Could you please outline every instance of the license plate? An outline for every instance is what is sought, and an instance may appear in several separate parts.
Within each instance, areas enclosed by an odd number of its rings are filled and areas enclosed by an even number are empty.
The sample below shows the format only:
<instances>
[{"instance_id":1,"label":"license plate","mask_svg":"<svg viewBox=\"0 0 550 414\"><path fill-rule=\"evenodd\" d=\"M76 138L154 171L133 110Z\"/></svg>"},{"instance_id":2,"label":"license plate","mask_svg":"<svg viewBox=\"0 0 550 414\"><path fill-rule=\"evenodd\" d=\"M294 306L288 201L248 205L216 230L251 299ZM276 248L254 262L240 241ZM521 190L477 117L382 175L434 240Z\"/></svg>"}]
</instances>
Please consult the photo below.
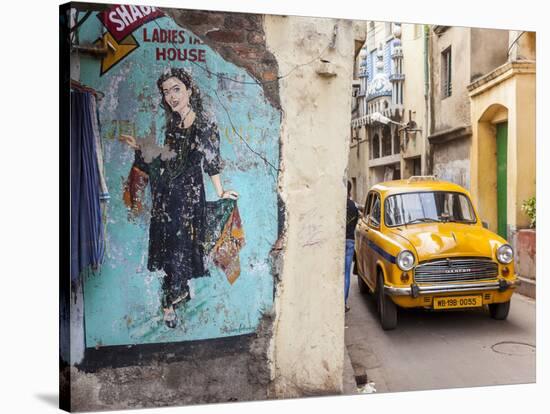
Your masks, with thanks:
<instances>
[{"instance_id":1,"label":"license plate","mask_svg":"<svg viewBox=\"0 0 550 414\"><path fill-rule=\"evenodd\" d=\"M446 297L434 297L434 309L449 309L457 308L482 307L482 296L450 296Z\"/></svg>"}]
</instances>

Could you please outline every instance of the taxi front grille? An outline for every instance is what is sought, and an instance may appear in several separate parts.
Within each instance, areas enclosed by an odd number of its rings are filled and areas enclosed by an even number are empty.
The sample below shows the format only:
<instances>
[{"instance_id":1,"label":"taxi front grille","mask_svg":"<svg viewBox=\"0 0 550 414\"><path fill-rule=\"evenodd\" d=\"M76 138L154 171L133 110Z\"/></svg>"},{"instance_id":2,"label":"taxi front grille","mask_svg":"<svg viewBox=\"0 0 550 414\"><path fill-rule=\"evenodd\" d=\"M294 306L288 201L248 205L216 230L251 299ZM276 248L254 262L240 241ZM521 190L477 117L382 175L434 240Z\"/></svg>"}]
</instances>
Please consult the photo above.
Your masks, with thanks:
<instances>
[{"instance_id":1,"label":"taxi front grille","mask_svg":"<svg viewBox=\"0 0 550 414\"><path fill-rule=\"evenodd\" d=\"M434 283L463 282L478 281L498 278L498 264L487 258L448 258L450 259L437 260L421 264L416 267L414 276L416 283Z\"/></svg>"}]
</instances>

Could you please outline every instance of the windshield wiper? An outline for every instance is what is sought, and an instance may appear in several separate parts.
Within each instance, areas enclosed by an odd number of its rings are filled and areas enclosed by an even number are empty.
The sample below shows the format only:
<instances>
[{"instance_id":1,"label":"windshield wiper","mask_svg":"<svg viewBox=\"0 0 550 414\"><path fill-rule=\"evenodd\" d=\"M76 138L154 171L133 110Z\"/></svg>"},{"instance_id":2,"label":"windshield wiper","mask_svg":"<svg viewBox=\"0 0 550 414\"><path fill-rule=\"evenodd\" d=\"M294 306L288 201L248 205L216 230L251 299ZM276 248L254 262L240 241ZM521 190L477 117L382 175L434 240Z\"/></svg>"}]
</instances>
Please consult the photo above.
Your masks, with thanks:
<instances>
[{"instance_id":1,"label":"windshield wiper","mask_svg":"<svg viewBox=\"0 0 550 414\"><path fill-rule=\"evenodd\" d=\"M476 223L470 220L466 220L462 219L462 220L454 218L451 218L443 220L445 222L451 222L460 223L471 224Z\"/></svg>"},{"instance_id":2,"label":"windshield wiper","mask_svg":"<svg viewBox=\"0 0 550 414\"><path fill-rule=\"evenodd\" d=\"M408 222L404 223L404 225L412 224L416 223L427 222L441 222L441 220L437 220L437 219L422 217L424 218L417 218Z\"/></svg>"}]
</instances>

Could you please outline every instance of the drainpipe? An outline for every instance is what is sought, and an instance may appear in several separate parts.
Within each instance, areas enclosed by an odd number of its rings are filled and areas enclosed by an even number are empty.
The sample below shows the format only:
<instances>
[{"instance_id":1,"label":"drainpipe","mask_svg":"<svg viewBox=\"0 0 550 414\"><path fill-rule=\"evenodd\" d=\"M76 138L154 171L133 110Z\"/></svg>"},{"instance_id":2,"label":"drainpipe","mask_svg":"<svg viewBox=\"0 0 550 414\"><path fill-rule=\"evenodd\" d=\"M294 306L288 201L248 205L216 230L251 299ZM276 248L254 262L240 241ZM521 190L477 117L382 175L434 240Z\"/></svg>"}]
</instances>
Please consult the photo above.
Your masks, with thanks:
<instances>
[{"instance_id":1,"label":"drainpipe","mask_svg":"<svg viewBox=\"0 0 550 414\"><path fill-rule=\"evenodd\" d=\"M425 134L424 139L424 153L425 161L424 163L425 167L425 171L422 172L422 174L427 174L431 173L431 166L428 165L429 163L431 149L427 138L429 133L429 94L430 90L429 85L429 75L430 77L429 68L429 26L424 24L423 28L424 48L423 52L424 58L424 95L425 103L424 130Z\"/></svg>"},{"instance_id":2,"label":"drainpipe","mask_svg":"<svg viewBox=\"0 0 550 414\"><path fill-rule=\"evenodd\" d=\"M89 45L84 45L72 44L71 47L72 51L77 51L83 53L87 53L93 55L104 56L108 53L110 48L114 52L116 51L115 47L108 41L104 35L101 40L101 46Z\"/></svg>"}]
</instances>

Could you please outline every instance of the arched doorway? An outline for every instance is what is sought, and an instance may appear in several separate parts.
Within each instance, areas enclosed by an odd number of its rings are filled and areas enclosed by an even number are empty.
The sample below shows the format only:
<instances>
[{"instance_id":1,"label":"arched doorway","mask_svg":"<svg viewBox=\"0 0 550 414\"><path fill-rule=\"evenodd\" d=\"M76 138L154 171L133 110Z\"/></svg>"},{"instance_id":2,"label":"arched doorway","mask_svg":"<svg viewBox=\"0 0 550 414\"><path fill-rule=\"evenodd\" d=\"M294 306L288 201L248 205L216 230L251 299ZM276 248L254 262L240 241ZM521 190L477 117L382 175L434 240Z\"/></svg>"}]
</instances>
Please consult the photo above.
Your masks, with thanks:
<instances>
[{"instance_id":1,"label":"arched doorway","mask_svg":"<svg viewBox=\"0 0 550 414\"><path fill-rule=\"evenodd\" d=\"M498 104L493 104L485 110L478 122L478 177L480 198L479 203L479 208L482 219L488 221L490 230L497 232L502 238L507 238L508 214L508 111L505 106Z\"/></svg>"}]
</instances>

